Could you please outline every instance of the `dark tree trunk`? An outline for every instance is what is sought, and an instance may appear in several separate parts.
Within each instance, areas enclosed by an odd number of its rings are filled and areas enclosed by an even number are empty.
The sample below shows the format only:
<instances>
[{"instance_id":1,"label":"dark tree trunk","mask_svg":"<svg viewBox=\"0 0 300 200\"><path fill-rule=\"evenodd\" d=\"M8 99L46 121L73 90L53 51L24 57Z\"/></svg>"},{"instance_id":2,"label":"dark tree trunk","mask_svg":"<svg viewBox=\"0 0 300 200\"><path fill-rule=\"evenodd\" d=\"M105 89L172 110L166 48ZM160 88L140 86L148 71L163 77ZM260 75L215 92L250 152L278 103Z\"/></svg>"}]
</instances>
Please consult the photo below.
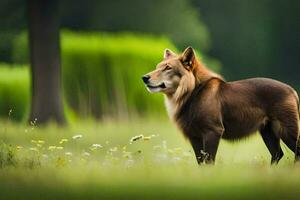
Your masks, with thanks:
<instances>
[{"instance_id":1,"label":"dark tree trunk","mask_svg":"<svg viewBox=\"0 0 300 200\"><path fill-rule=\"evenodd\" d=\"M62 99L61 80L60 51L59 32L59 19L58 0L27 0L29 25L30 60L31 60L32 92L30 121L37 121L37 123L44 123L50 120L55 121L60 124L65 124L65 119Z\"/></svg>"}]
</instances>

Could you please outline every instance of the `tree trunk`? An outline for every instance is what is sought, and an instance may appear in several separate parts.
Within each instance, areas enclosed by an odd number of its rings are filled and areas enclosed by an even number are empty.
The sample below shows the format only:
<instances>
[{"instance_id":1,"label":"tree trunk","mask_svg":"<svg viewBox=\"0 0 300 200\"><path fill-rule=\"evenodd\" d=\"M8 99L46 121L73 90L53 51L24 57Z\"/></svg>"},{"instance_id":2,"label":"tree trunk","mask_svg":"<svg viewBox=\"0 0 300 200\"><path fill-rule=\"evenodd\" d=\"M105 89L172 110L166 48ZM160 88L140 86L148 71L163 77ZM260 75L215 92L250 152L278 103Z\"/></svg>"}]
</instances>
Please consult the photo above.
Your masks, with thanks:
<instances>
[{"instance_id":1,"label":"tree trunk","mask_svg":"<svg viewBox=\"0 0 300 200\"><path fill-rule=\"evenodd\" d=\"M66 123L62 101L61 78L60 53L59 30L59 19L58 0L27 0L28 12L29 40L30 50L31 72L31 81L32 93L31 106L30 121L35 121L40 124L48 121L53 120L60 124Z\"/></svg>"}]
</instances>

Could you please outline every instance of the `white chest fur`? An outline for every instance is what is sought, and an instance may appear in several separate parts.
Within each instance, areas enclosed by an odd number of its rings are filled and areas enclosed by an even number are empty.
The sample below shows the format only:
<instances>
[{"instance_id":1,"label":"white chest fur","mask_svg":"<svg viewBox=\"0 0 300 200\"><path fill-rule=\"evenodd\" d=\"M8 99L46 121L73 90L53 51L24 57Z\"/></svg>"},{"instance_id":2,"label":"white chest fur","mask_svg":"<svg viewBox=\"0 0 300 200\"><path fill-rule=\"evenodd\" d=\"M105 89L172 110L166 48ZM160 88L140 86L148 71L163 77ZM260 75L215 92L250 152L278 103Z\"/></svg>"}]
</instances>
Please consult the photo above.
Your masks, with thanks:
<instances>
[{"instance_id":1,"label":"white chest fur","mask_svg":"<svg viewBox=\"0 0 300 200\"><path fill-rule=\"evenodd\" d=\"M174 101L175 100L170 99L167 97L165 97L165 104L169 117L169 118L173 120L174 116L176 112L176 105Z\"/></svg>"}]
</instances>

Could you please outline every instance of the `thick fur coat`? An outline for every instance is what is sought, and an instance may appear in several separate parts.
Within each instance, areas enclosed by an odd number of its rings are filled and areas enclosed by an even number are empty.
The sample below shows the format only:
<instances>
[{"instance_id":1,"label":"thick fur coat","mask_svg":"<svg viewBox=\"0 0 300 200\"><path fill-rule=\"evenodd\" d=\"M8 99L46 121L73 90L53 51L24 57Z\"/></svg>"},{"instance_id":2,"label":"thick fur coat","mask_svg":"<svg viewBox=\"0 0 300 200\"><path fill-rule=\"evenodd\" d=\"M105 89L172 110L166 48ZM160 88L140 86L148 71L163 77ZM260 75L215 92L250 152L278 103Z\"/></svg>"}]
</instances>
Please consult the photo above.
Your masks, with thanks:
<instances>
[{"instance_id":1,"label":"thick fur coat","mask_svg":"<svg viewBox=\"0 0 300 200\"><path fill-rule=\"evenodd\" d=\"M150 92L161 92L165 94L166 106L170 117L178 126L189 140L194 150L198 163L214 163L220 139L237 140L259 131L271 155L271 163L277 163L283 157L283 152L280 146L280 139L295 153L295 160L299 160L300 156L300 151L297 145L299 133L299 99L295 90L288 85L272 79L264 78L256 78L227 82L219 75L206 68L196 56L193 49L189 46L181 55L177 55L170 50L166 50L164 54L164 60L158 64L155 70L143 76L143 80Z\"/></svg>"}]
</instances>

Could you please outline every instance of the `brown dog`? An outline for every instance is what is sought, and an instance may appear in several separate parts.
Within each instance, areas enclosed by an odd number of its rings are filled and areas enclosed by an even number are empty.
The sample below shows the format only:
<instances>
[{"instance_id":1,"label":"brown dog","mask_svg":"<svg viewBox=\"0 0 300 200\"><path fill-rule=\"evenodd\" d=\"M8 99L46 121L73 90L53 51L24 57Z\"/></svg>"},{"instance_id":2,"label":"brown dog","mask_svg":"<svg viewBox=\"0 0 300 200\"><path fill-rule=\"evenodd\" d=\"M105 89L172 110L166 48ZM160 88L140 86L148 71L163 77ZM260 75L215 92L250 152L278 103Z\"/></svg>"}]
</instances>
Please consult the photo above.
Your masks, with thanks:
<instances>
[{"instance_id":1,"label":"brown dog","mask_svg":"<svg viewBox=\"0 0 300 200\"><path fill-rule=\"evenodd\" d=\"M143 80L150 92L161 92L165 94L165 101L169 116L175 121L184 134L189 140L194 150L198 163L214 163L215 158L220 139L236 140L247 136L259 130L261 136L272 156L271 163L278 163L283 156L283 152L280 146L280 138L295 154L295 160L300 160L300 148L297 147L297 141L299 133L299 101L298 96L294 89L288 85L275 80L264 78L255 78L231 82L227 82L219 75L206 68L196 57L193 49L189 46L180 56L167 49L164 53L164 60L158 64L155 70L142 77Z\"/></svg>"}]
</instances>

